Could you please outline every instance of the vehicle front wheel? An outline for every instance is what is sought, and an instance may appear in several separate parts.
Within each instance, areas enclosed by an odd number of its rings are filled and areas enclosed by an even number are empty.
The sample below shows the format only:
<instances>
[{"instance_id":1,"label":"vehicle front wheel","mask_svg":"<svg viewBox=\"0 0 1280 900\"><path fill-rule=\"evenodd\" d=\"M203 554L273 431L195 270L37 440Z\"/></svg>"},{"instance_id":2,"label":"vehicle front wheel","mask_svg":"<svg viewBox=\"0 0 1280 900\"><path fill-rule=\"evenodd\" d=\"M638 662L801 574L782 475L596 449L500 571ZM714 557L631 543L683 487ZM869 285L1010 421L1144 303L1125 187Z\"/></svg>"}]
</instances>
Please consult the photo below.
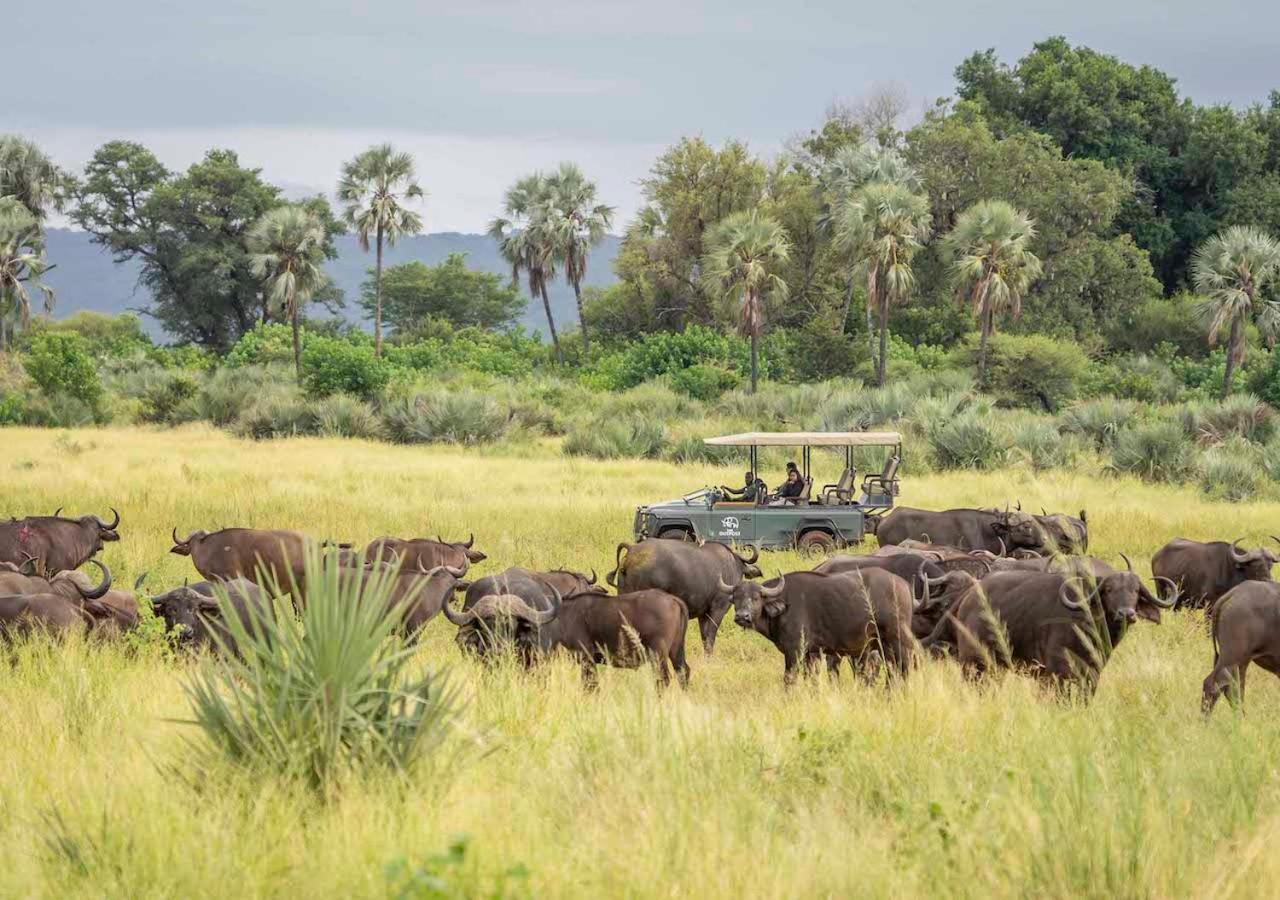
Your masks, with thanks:
<instances>
[{"instance_id":1,"label":"vehicle front wheel","mask_svg":"<svg viewBox=\"0 0 1280 900\"><path fill-rule=\"evenodd\" d=\"M694 534L689 529L682 527L669 527L660 530L657 536L659 539L682 540L688 542L695 542Z\"/></svg>"},{"instance_id":2,"label":"vehicle front wheel","mask_svg":"<svg viewBox=\"0 0 1280 900\"><path fill-rule=\"evenodd\" d=\"M800 536L797 542L797 550L803 555L826 555L836 550L836 543L833 537L826 532L814 530L806 532Z\"/></svg>"}]
</instances>

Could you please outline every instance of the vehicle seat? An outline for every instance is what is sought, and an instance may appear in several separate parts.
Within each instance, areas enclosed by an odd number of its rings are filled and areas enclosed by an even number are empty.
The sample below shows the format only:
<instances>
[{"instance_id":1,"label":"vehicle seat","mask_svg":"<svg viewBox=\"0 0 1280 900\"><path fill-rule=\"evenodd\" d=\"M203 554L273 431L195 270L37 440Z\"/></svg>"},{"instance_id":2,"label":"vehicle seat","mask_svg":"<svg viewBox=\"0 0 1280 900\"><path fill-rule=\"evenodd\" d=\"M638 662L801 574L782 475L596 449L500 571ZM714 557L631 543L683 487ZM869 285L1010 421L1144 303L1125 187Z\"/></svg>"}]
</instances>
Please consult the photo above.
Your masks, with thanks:
<instances>
[{"instance_id":1,"label":"vehicle seat","mask_svg":"<svg viewBox=\"0 0 1280 900\"><path fill-rule=\"evenodd\" d=\"M796 505L805 505L811 502L812 478L804 478L804 488L801 494L796 501Z\"/></svg>"},{"instance_id":2,"label":"vehicle seat","mask_svg":"<svg viewBox=\"0 0 1280 900\"><path fill-rule=\"evenodd\" d=\"M852 501L853 486L855 482L856 469L847 467L843 471L838 483L824 486L821 496L821 503L828 505L833 505L843 501Z\"/></svg>"},{"instance_id":3,"label":"vehicle seat","mask_svg":"<svg viewBox=\"0 0 1280 900\"><path fill-rule=\"evenodd\" d=\"M895 455L887 460L883 470L879 475L871 475L866 478L862 486L862 491L865 496L869 497L874 493L882 495L893 496L897 494L897 479L896 474L900 464L900 458Z\"/></svg>"}]
</instances>

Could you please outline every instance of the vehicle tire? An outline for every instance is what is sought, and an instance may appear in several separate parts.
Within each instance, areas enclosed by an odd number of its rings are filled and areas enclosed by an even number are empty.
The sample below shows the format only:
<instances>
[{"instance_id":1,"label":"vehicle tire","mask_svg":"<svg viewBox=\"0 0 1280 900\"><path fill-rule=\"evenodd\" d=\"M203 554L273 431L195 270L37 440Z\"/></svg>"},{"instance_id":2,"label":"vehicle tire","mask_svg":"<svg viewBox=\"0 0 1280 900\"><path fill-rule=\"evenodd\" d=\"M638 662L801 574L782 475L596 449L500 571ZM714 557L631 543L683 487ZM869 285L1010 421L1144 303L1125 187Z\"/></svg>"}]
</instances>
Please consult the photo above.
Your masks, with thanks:
<instances>
[{"instance_id":1,"label":"vehicle tire","mask_svg":"<svg viewBox=\"0 0 1280 900\"><path fill-rule=\"evenodd\" d=\"M661 529L657 536L660 539L682 540L686 542L694 542L696 539L692 531L687 528L679 526L674 526Z\"/></svg>"},{"instance_id":2,"label":"vehicle tire","mask_svg":"<svg viewBox=\"0 0 1280 900\"><path fill-rule=\"evenodd\" d=\"M819 530L810 530L801 535L797 542L797 550L803 555L826 555L836 550L836 542L830 534Z\"/></svg>"}]
</instances>

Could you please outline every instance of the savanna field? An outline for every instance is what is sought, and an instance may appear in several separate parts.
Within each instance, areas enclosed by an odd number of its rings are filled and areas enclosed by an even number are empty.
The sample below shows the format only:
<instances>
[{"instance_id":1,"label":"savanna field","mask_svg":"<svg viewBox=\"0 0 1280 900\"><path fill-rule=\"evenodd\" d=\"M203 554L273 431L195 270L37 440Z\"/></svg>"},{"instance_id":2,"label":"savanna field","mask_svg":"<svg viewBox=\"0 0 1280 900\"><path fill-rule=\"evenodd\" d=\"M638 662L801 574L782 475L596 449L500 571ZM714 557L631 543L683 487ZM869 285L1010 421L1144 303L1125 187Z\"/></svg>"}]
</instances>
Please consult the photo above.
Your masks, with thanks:
<instances>
[{"instance_id":1,"label":"savanna field","mask_svg":"<svg viewBox=\"0 0 1280 900\"><path fill-rule=\"evenodd\" d=\"M1274 897L1280 880L1280 778L1274 749L1280 733L1280 684L1260 671L1251 680L1247 715L1223 705L1206 724L1198 699L1213 653L1199 616L1166 613L1160 627L1141 624L1119 645L1091 705L1059 702L1028 679L1009 675L970 685L953 664L930 661L894 688L818 680L784 692L781 653L726 618L714 658L707 659L690 633L691 688L658 695L646 671L601 670L601 690L584 693L576 664L560 659L529 674L508 665L489 672L460 656L442 616L429 623L418 655L422 666L445 667L467 702L451 738L407 783L388 775L351 782L327 801L282 779L191 767L199 741L183 686L202 662L171 654L157 642L113 646L28 644L15 651L0 677L0 847L0 896L25 897L679 896ZM204 426L176 429L4 430L0 515L120 510L122 539L103 555L122 586L147 573L145 593L197 579L189 560L168 554L171 532L232 525L288 528L361 543L381 534L475 537L489 557L472 575L516 565L609 570L637 504L740 478L741 467L567 458L550 442L515 451L408 448L379 443L309 438L252 443ZM1022 501L1025 507L1089 512L1092 553L1113 559L1126 552L1145 575L1151 552L1171 537L1235 538L1255 546L1280 528L1280 503L1211 503L1198 491L1076 472L1011 471L905 477L900 503L930 508ZM811 566L792 554L765 554L765 574ZM835 480L836 462L815 452L815 480Z\"/></svg>"}]
</instances>

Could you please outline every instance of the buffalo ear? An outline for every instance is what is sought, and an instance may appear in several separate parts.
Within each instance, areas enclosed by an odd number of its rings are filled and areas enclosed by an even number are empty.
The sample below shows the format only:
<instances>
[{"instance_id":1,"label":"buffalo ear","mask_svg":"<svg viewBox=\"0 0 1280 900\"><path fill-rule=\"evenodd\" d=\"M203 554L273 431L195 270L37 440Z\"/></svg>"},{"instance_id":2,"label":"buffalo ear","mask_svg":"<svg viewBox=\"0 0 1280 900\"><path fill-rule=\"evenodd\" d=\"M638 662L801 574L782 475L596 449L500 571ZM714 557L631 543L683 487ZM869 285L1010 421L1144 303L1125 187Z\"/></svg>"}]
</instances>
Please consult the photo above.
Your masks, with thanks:
<instances>
[{"instance_id":1,"label":"buffalo ear","mask_svg":"<svg viewBox=\"0 0 1280 900\"><path fill-rule=\"evenodd\" d=\"M1145 619L1155 624L1161 624L1161 615L1159 607L1155 604L1154 599L1146 587L1144 585L1139 592L1139 599L1136 608L1137 615L1141 618Z\"/></svg>"},{"instance_id":2,"label":"buffalo ear","mask_svg":"<svg viewBox=\"0 0 1280 900\"><path fill-rule=\"evenodd\" d=\"M787 605L786 601L781 597L765 601L763 609L766 616L770 618L775 618L783 613L786 609Z\"/></svg>"},{"instance_id":3,"label":"buffalo ear","mask_svg":"<svg viewBox=\"0 0 1280 900\"><path fill-rule=\"evenodd\" d=\"M454 593L464 592L470 588L472 584L472 582L465 580L456 580L452 589Z\"/></svg>"}]
</instances>

